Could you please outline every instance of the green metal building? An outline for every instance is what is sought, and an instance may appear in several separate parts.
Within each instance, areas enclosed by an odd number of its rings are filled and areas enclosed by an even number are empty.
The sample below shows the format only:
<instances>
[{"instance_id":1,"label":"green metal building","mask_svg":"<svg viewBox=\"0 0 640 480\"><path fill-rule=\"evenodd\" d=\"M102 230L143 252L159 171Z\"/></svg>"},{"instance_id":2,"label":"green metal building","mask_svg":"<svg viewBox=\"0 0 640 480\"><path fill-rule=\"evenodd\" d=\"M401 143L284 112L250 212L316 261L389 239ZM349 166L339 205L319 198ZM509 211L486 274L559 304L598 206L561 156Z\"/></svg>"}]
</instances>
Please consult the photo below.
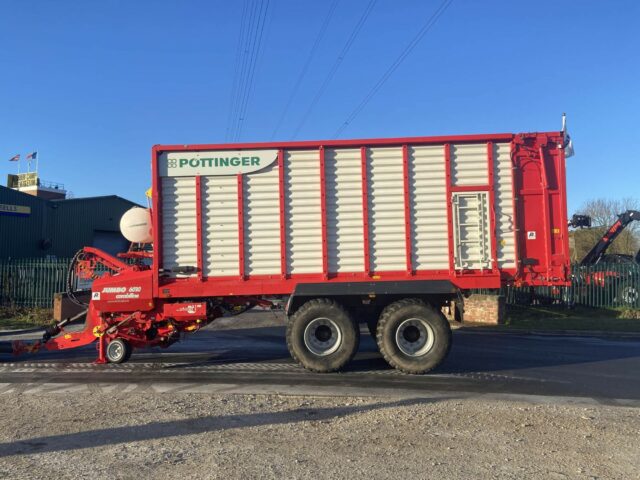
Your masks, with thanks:
<instances>
[{"instance_id":1,"label":"green metal building","mask_svg":"<svg viewBox=\"0 0 640 480\"><path fill-rule=\"evenodd\" d=\"M11 258L41 258L46 257L69 258L78 250L85 246L94 246L114 254L127 249L128 243L119 231L119 221L124 212L137 204L114 195L109 196L53 200L39 197L13 189L0 186L0 260Z\"/></svg>"}]
</instances>

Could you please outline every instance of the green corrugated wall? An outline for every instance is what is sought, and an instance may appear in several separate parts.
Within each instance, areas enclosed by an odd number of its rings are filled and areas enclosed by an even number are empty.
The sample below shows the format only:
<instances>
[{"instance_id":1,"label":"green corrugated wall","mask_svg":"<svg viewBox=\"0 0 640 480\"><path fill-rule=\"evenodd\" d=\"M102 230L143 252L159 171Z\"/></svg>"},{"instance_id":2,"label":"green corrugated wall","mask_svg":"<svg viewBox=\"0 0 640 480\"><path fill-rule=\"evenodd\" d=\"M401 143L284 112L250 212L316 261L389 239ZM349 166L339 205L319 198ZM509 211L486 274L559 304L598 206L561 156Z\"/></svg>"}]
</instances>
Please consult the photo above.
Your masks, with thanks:
<instances>
[{"instance_id":1,"label":"green corrugated wall","mask_svg":"<svg viewBox=\"0 0 640 480\"><path fill-rule=\"evenodd\" d=\"M0 214L0 259L9 258L35 258L49 255L61 258L70 257L81 247L92 245L95 231L119 232L119 222L122 214L136 204L116 196L82 198L58 201L49 201L38 198L0 186L0 204L29 206L32 213L28 216L14 216Z\"/></svg>"}]
</instances>

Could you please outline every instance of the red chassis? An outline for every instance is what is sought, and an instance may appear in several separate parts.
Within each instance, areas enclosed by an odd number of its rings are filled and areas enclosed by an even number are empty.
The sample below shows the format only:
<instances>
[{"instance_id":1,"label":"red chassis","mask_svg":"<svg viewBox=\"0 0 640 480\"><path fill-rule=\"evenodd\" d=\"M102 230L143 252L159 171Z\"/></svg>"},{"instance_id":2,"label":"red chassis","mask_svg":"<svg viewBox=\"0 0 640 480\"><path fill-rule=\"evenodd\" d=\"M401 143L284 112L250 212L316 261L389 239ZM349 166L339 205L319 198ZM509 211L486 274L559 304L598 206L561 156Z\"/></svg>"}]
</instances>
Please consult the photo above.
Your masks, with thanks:
<instances>
[{"instance_id":1,"label":"red chassis","mask_svg":"<svg viewBox=\"0 0 640 480\"><path fill-rule=\"evenodd\" d=\"M157 346L166 348L178 340L181 333L196 331L216 318L226 315L240 313L256 305L266 306L271 304L263 300L249 297L237 297L204 301L178 301L152 298L153 270L141 263L129 264L95 248L87 247L82 250L81 259L71 266L79 277L93 279L91 300L87 308L85 325L82 331L65 332L64 327L58 325L49 329L42 340L32 343L20 341L13 341L13 354L33 353L39 350L61 350L80 347L97 341L99 354L96 363L107 363L105 347L116 338L124 340L133 348ZM108 269L107 273L97 276L100 264Z\"/></svg>"}]
</instances>

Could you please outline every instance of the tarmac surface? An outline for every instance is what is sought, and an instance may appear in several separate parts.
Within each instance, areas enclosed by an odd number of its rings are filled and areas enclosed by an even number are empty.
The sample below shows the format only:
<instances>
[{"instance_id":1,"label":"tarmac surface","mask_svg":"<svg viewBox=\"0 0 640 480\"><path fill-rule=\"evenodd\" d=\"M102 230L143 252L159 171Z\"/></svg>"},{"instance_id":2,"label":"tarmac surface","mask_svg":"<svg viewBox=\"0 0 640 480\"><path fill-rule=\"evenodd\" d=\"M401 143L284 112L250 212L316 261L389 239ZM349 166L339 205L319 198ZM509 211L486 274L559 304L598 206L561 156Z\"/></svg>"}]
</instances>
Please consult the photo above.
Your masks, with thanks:
<instances>
[{"instance_id":1,"label":"tarmac surface","mask_svg":"<svg viewBox=\"0 0 640 480\"><path fill-rule=\"evenodd\" d=\"M406 375L388 367L377 351L373 338L363 328L359 353L345 371L333 374L309 373L291 360L285 342L283 325L247 328L205 329L166 349L136 350L128 363L120 365L94 365L95 346L60 352L46 352L20 357L0 354L0 393L24 393L86 391L124 391L257 393L378 396L387 394L409 396L456 393L468 396L500 396L515 399L525 396L541 402L570 402L633 406L640 406L640 338L603 338L584 336L515 334L460 329L454 331L452 350L443 364L431 373L419 376Z\"/></svg>"}]
</instances>

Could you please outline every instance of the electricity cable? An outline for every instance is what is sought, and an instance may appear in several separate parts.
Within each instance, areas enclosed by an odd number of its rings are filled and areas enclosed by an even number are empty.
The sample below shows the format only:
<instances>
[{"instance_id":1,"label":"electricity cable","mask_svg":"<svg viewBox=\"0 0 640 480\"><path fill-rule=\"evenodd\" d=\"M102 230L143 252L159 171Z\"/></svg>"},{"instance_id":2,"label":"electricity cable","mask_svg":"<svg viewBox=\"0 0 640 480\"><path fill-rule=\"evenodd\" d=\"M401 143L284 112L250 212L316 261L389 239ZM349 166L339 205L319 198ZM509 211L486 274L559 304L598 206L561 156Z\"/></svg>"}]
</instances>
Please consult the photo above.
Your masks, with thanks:
<instances>
[{"instance_id":1,"label":"electricity cable","mask_svg":"<svg viewBox=\"0 0 640 480\"><path fill-rule=\"evenodd\" d=\"M372 10L377 0L371 0L366 7L364 12L357 23L328 73L316 94L303 115L300 121L296 127L292 138L295 139L306 122L315 107L327 88L340 66L361 30Z\"/></svg>"},{"instance_id":2,"label":"electricity cable","mask_svg":"<svg viewBox=\"0 0 640 480\"><path fill-rule=\"evenodd\" d=\"M274 128L271 138L272 139L276 136L285 118L311 63L324 37L336 9L339 0L334 0L330 6L327 14L316 37L302 69L299 74L282 112Z\"/></svg>"},{"instance_id":3,"label":"electricity cable","mask_svg":"<svg viewBox=\"0 0 640 480\"><path fill-rule=\"evenodd\" d=\"M428 32L451 4L454 0L444 0L415 36L372 88L364 98L349 115L342 124L335 132L332 138L338 138L342 133L359 114L365 107L399 66Z\"/></svg>"},{"instance_id":4,"label":"electricity cable","mask_svg":"<svg viewBox=\"0 0 640 480\"><path fill-rule=\"evenodd\" d=\"M256 27L257 36L249 68L249 76L244 96L242 99L238 122L238 127L235 136L234 141L238 141L240 138L245 119L248 106L251 96L253 90L255 74L258 61L262 47L262 41L264 33L268 9L269 7L269 0L261 3L260 10ZM262 12L262 5L264 5L264 12Z\"/></svg>"}]
</instances>

